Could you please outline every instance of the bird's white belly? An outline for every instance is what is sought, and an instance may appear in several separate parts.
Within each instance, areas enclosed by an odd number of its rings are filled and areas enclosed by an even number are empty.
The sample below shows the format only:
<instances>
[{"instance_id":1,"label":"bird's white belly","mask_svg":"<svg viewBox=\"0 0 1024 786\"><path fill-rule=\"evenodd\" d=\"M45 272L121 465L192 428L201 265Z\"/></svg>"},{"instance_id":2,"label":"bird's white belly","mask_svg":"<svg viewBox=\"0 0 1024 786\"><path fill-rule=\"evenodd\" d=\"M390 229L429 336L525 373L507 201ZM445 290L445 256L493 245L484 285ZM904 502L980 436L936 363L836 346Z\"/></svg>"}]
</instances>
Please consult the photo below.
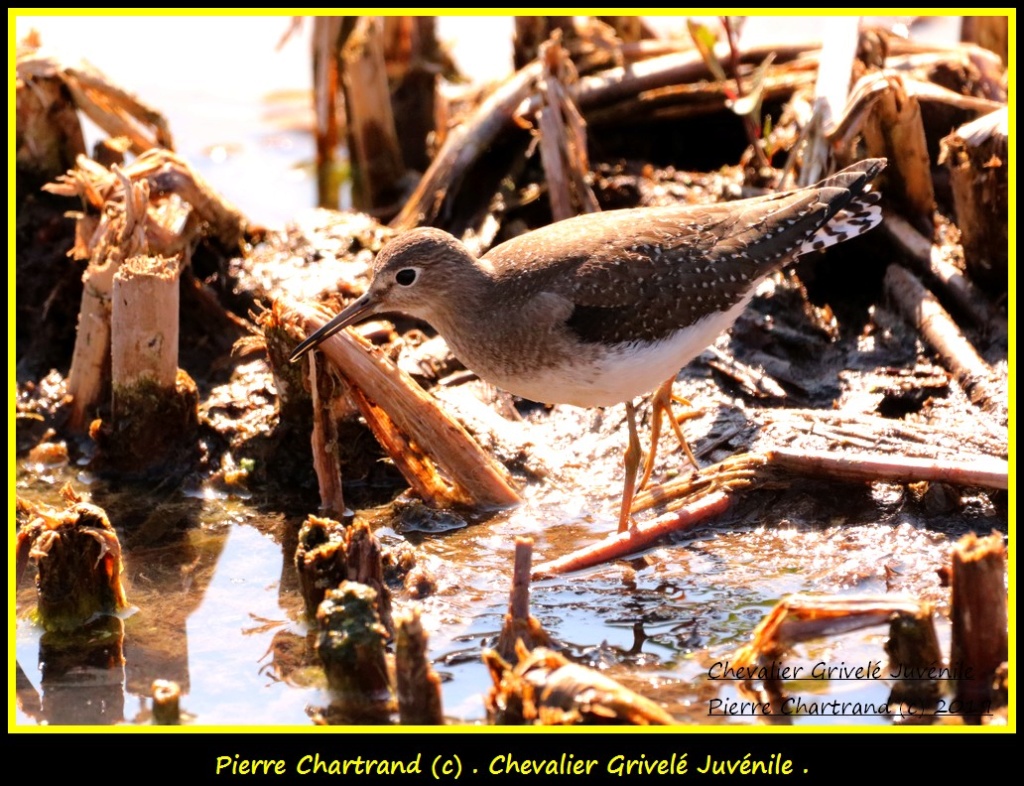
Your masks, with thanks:
<instances>
[{"instance_id":1,"label":"bird's white belly","mask_svg":"<svg viewBox=\"0 0 1024 786\"><path fill-rule=\"evenodd\" d=\"M722 331L730 327L749 301L749 295L727 311L713 314L655 344L632 342L615 345L596 357L587 357L581 350L579 362L550 367L539 367L536 372L511 375L483 374L489 381L516 395L535 401L552 404L565 403L583 407L606 406L630 400L652 391L666 380L676 375L678 371L711 344Z\"/></svg>"}]
</instances>

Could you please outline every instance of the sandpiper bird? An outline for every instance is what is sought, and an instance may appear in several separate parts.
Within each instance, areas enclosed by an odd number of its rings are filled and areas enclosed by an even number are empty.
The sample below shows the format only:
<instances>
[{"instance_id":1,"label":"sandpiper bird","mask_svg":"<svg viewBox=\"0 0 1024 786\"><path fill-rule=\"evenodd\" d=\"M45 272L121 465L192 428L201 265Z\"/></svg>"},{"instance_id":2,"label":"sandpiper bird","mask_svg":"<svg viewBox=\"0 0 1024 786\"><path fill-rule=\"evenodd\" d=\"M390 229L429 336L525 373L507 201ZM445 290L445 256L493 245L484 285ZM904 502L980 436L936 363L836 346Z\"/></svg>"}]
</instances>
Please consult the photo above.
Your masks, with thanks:
<instances>
[{"instance_id":1,"label":"sandpiper bird","mask_svg":"<svg viewBox=\"0 0 1024 786\"><path fill-rule=\"evenodd\" d=\"M810 187L721 204L640 208L581 215L515 237L475 259L456 237L435 228L420 228L404 233L386 245L375 260L373 281L365 293L293 350L293 361L334 333L372 314L397 311L428 322L445 338L454 354L480 377L516 395L539 402L594 407L625 402L630 435L618 529L627 530L640 456L633 399L656 388L652 440L643 481L650 476L661 415L666 412L692 462L696 465L671 410L672 384L679 370L732 325L765 277L804 254L818 251L868 231L882 221L877 192L868 191L870 181L885 167L885 159L870 159L855 164Z\"/></svg>"}]
</instances>

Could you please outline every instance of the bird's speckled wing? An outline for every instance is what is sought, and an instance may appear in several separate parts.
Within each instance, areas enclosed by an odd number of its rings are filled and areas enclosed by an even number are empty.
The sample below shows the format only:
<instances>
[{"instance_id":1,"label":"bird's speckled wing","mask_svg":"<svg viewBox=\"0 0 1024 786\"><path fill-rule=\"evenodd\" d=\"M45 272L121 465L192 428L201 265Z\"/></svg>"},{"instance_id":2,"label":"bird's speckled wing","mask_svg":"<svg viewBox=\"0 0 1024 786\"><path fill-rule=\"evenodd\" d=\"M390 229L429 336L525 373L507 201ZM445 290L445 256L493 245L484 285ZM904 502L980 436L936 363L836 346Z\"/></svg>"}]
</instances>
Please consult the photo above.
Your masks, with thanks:
<instances>
[{"instance_id":1,"label":"bird's speckled wing","mask_svg":"<svg viewBox=\"0 0 1024 786\"><path fill-rule=\"evenodd\" d=\"M876 194L863 192L867 182L882 168L880 161L859 163L810 188L719 205L635 209L582 216L555 224L500 245L484 256L500 274L544 278L537 288L573 303L564 325L584 342L610 343L661 339L711 313L726 311L750 294L754 282L802 254L836 243L872 228L880 218Z\"/></svg>"}]
</instances>

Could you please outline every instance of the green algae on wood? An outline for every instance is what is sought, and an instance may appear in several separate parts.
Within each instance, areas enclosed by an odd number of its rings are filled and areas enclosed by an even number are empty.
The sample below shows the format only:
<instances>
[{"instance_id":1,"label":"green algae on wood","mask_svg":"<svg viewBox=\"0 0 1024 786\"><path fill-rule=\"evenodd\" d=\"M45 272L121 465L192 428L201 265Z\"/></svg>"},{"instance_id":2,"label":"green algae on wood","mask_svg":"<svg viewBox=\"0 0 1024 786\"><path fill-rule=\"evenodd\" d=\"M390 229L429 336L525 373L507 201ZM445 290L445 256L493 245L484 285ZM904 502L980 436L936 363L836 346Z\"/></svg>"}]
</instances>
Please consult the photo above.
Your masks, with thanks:
<instances>
[{"instance_id":1,"label":"green algae on wood","mask_svg":"<svg viewBox=\"0 0 1024 786\"><path fill-rule=\"evenodd\" d=\"M377 613L377 593L372 589L356 582L344 581L339 587L328 592L317 613L318 634L317 648L330 688L346 703L378 702L390 696L391 690L385 655L385 644L387 633Z\"/></svg>"}]
</instances>

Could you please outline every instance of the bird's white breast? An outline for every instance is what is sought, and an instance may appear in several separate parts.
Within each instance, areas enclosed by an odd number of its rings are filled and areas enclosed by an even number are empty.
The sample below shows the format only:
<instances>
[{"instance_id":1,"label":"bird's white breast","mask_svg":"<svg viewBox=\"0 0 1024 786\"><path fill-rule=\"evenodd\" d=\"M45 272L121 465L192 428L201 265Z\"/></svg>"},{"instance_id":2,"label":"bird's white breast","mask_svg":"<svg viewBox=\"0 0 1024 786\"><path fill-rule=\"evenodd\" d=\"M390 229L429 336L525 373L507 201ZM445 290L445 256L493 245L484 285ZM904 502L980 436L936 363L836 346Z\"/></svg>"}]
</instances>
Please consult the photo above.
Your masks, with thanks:
<instances>
[{"instance_id":1,"label":"bird's white breast","mask_svg":"<svg viewBox=\"0 0 1024 786\"><path fill-rule=\"evenodd\" d=\"M666 380L676 375L678 371L711 344L721 332L731 326L750 300L754 287L749 295L726 311L716 312L656 343L628 342L606 347L600 352L584 350L595 349L597 345L584 345L574 361L556 366L538 366L535 371L504 374L494 369L473 369L488 381L516 395L535 401L552 404L565 403L583 407L607 406L630 400L652 391Z\"/></svg>"}]
</instances>

